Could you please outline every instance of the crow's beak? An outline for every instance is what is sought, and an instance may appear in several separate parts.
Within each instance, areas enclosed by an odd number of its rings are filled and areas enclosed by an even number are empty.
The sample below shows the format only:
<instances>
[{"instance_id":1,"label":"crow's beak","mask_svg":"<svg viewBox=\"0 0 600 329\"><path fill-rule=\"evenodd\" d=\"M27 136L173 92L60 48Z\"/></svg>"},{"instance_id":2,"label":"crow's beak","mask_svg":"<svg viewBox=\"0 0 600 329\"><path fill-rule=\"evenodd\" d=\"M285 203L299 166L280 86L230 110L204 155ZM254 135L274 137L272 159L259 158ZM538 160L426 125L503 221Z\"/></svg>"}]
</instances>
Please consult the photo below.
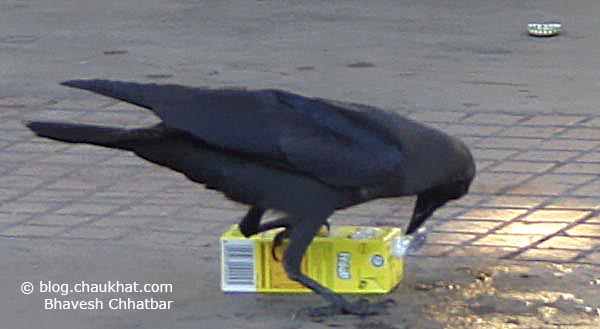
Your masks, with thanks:
<instances>
[{"instance_id":1,"label":"crow's beak","mask_svg":"<svg viewBox=\"0 0 600 329\"><path fill-rule=\"evenodd\" d=\"M432 214L435 210L445 204L448 200L428 196L424 194L420 194L417 199L413 213L405 234L411 234L415 232Z\"/></svg>"}]
</instances>

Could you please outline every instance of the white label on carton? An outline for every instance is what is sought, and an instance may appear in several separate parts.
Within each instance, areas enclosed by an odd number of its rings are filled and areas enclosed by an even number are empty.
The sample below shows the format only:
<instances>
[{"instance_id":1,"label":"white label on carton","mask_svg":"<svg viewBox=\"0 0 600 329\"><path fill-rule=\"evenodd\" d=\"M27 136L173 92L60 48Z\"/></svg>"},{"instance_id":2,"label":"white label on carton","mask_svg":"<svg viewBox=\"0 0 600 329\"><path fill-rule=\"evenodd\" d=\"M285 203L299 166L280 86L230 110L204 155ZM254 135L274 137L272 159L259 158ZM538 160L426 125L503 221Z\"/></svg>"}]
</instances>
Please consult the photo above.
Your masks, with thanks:
<instances>
[{"instance_id":1,"label":"white label on carton","mask_svg":"<svg viewBox=\"0 0 600 329\"><path fill-rule=\"evenodd\" d=\"M255 257L255 242L252 240L222 240L222 291L253 292L257 291L256 284Z\"/></svg>"}]
</instances>

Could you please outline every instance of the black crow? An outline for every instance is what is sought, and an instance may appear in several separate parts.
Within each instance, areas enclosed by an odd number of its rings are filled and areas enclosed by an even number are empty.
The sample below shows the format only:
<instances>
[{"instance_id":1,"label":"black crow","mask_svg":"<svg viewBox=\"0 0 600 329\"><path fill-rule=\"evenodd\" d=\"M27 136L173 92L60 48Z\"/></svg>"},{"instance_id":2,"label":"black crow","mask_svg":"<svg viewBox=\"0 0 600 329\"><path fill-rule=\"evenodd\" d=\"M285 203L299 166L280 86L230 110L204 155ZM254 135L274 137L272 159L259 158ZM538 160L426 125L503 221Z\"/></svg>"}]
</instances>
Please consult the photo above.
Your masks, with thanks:
<instances>
[{"instance_id":1,"label":"black crow","mask_svg":"<svg viewBox=\"0 0 600 329\"><path fill-rule=\"evenodd\" d=\"M459 139L396 114L365 105L303 96L281 90L214 89L100 80L71 80L62 85L90 91L149 109L163 121L149 128L126 129L66 123L29 122L28 127L40 136L70 143L86 143L130 151L149 161L182 173L191 180L223 192L229 199L251 206L239 225L245 236L284 226L284 234L290 241L282 259L288 278L299 282L327 300L331 305L310 309L311 314L347 313L361 315L377 314L385 310L387 302L369 303L363 300L350 302L302 273L300 264L306 249L319 229L333 212L375 199L417 195L417 200L406 233L411 235L439 207L466 194L475 174L475 165L470 151ZM260 224L261 218L266 210L275 210L286 214L282 218Z\"/></svg>"}]
</instances>

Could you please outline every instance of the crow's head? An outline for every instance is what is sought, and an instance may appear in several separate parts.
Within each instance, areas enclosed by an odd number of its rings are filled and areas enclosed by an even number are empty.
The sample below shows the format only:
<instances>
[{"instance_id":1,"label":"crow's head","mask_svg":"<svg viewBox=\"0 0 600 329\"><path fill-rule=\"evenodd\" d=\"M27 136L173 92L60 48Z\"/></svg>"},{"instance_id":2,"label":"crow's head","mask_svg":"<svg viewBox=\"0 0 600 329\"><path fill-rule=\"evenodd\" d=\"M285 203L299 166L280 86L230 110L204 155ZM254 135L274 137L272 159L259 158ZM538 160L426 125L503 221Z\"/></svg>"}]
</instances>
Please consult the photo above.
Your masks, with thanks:
<instances>
[{"instance_id":1,"label":"crow's head","mask_svg":"<svg viewBox=\"0 0 600 329\"><path fill-rule=\"evenodd\" d=\"M411 234L423 224L433 213L438 208L444 205L449 201L458 199L467 194L471 184L475 176L475 163L471 153L462 141L455 139L454 151L449 163L452 168L447 180L420 193L418 195L411 220L407 229L407 234Z\"/></svg>"},{"instance_id":2,"label":"crow's head","mask_svg":"<svg viewBox=\"0 0 600 329\"><path fill-rule=\"evenodd\" d=\"M456 138L452 138L452 154L448 158L448 165L451 169L448 173L447 180L441 184L433 188L433 193L437 199L448 201L458 199L467 194L471 184L475 176L476 169L475 162L471 153L467 146L460 140Z\"/></svg>"}]
</instances>

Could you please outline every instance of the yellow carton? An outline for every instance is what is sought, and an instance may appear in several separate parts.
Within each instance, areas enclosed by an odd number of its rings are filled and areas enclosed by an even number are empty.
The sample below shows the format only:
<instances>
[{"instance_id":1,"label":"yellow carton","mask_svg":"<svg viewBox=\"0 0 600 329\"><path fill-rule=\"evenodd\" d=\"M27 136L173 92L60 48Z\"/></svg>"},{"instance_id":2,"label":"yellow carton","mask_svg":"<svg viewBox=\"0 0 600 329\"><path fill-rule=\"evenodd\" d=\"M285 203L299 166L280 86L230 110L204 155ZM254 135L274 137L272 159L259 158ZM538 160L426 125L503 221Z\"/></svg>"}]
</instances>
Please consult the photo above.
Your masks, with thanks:
<instances>
[{"instance_id":1,"label":"yellow carton","mask_svg":"<svg viewBox=\"0 0 600 329\"><path fill-rule=\"evenodd\" d=\"M336 292L358 294L390 292L403 278L403 259L393 255L393 241L401 236L401 229L386 227L343 226L332 226L327 236L317 236L309 247L302 261L302 272ZM306 293L312 291L288 279L280 261L274 259L271 250L274 236L280 230L273 230L256 235L250 238L244 238L235 225L221 236L221 285L223 291L232 292L289 293ZM276 251L279 260L288 242L284 242Z\"/></svg>"}]
</instances>

